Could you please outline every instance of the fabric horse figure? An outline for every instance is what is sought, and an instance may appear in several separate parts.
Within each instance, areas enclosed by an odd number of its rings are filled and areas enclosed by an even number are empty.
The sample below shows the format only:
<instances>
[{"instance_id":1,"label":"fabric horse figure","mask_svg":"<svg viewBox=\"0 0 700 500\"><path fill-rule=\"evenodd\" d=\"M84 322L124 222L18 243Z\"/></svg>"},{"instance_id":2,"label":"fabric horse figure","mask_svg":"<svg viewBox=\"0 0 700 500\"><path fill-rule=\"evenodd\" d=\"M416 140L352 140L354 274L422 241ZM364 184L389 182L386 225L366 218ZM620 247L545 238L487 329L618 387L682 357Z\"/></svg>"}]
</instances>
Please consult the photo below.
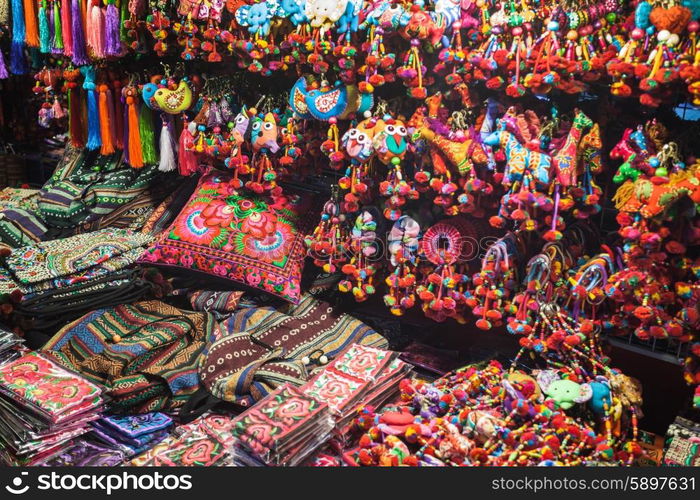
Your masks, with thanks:
<instances>
[{"instance_id":1,"label":"fabric horse figure","mask_svg":"<svg viewBox=\"0 0 700 500\"><path fill-rule=\"evenodd\" d=\"M628 179L635 181L638 179L642 172L637 166L639 159L649 152L645 150L639 151L637 149L640 143L639 138L635 139L635 132L629 128L624 131L622 139L612 148L609 154L611 159L622 159L623 163L619 166L616 174L613 178L613 182L619 184Z\"/></svg>"},{"instance_id":2,"label":"fabric horse figure","mask_svg":"<svg viewBox=\"0 0 700 500\"><path fill-rule=\"evenodd\" d=\"M425 110L421 111L419 107L419 109L409 122L409 126L415 129L413 136L414 140L423 139L433 148L434 148L452 164L458 171L460 175L465 175L471 173L472 163L482 164L486 164L488 159L482 145L472 138L468 138L463 141L454 141L434 131L431 127L429 119L424 116Z\"/></svg>"},{"instance_id":3,"label":"fabric horse figure","mask_svg":"<svg viewBox=\"0 0 700 500\"><path fill-rule=\"evenodd\" d=\"M577 162L579 145L586 130L590 129L593 125L592 120L583 113L579 111L575 117L564 144L553 158L552 162L556 172L558 182L566 188L577 184L577 173L578 167Z\"/></svg>"},{"instance_id":4,"label":"fabric horse figure","mask_svg":"<svg viewBox=\"0 0 700 500\"><path fill-rule=\"evenodd\" d=\"M484 140L484 144L491 146L493 148L502 148L505 154L507 163L506 176L509 184L522 181L526 174L531 174L537 182L543 185L549 185L550 181L550 172L552 164L552 158L548 154L532 151L528 149L516 140L514 134L505 130L501 129L493 132Z\"/></svg>"}]
</instances>

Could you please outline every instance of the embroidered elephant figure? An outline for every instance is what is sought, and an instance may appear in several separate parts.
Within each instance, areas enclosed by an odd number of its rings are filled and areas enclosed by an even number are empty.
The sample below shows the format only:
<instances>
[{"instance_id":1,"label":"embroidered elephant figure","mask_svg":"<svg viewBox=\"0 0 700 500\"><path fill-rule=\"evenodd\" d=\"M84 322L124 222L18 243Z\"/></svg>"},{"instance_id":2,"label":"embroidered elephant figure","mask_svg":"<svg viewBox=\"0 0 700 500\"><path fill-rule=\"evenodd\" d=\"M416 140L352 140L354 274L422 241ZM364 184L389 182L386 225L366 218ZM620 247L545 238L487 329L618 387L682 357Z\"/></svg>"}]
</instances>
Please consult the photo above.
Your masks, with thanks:
<instances>
[{"instance_id":1,"label":"embroidered elephant figure","mask_svg":"<svg viewBox=\"0 0 700 500\"><path fill-rule=\"evenodd\" d=\"M279 3L275 0L266 0L265 2L249 5L242 5L235 13L236 22L241 26L247 27L250 33L262 36L266 36L270 33L271 22L272 18L276 16L279 8Z\"/></svg>"},{"instance_id":2,"label":"embroidered elephant figure","mask_svg":"<svg viewBox=\"0 0 700 500\"><path fill-rule=\"evenodd\" d=\"M362 9L363 0L348 0L346 8L338 22L336 31L341 34L346 33L352 33L358 31L359 23L359 16Z\"/></svg>"},{"instance_id":3,"label":"embroidered elephant figure","mask_svg":"<svg viewBox=\"0 0 700 500\"><path fill-rule=\"evenodd\" d=\"M329 28L337 23L346 10L347 5L349 0L306 0L305 13L310 22L311 26L315 28L321 28L319 27Z\"/></svg>"},{"instance_id":4,"label":"embroidered elephant figure","mask_svg":"<svg viewBox=\"0 0 700 500\"><path fill-rule=\"evenodd\" d=\"M576 403L583 403L591 399L593 395L593 391L589 383L580 384L568 379L561 379L558 372L554 370L543 370L537 376L537 381L542 391L549 397L553 399L558 408L565 410L572 408Z\"/></svg>"}]
</instances>

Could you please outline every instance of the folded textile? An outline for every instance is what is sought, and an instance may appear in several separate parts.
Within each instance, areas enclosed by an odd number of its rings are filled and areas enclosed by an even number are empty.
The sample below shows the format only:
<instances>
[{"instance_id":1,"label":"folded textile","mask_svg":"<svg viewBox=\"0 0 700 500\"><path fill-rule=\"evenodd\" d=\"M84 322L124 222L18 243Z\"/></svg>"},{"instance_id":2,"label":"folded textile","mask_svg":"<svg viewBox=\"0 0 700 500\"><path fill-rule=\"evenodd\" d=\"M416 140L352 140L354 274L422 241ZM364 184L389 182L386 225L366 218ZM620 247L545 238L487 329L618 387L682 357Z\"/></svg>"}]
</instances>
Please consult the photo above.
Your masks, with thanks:
<instances>
[{"instance_id":1,"label":"folded textile","mask_svg":"<svg viewBox=\"0 0 700 500\"><path fill-rule=\"evenodd\" d=\"M229 416L209 414L201 417L187 424L177 427L173 434L141 455L134 458L129 464L135 466L220 466L231 465L230 453L233 440L231 432L233 421Z\"/></svg>"},{"instance_id":2,"label":"folded textile","mask_svg":"<svg viewBox=\"0 0 700 500\"><path fill-rule=\"evenodd\" d=\"M397 358L400 354L357 344L350 347L324 368L311 380L300 388L305 394L329 405L335 418L334 435L343 441L351 428L351 424L356 415L357 406L364 405L378 407L399 392L399 382L411 374L413 367Z\"/></svg>"},{"instance_id":3,"label":"folded textile","mask_svg":"<svg viewBox=\"0 0 700 500\"><path fill-rule=\"evenodd\" d=\"M33 189L6 187L0 191L0 210L16 209L20 209L32 212L36 212L38 208L37 205L37 201L39 193L39 189Z\"/></svg>"},{"instance_id":4,"label":"folded textile","mask_svg":"<svg viewBox=\"0 0 700 500\"><path fill-rule=\"evenodd\" d=\"M247 308L233 313L222 325L229 334L213 344L203 358L199 374L203 386L216 398L248 407L263 397L276 387L286 383L301 385L309 379L309 371L321 357L330 360L350 345L357 343L379 348L387 347L386 339L366 325L347 314L341 313L328 303L321 302L306 294L299 304L289 306L283 311L273 307Z\"/></svg>"},{"instance_id":5,"label":"folded textile","mask_svg":"<svg viewBox=\"0 0 700 500\"><path fill-rule=\"evenodd\" d=\"M102 389L79 375L69 371L39 353L31 352L0 367L0 441L2 448L0 459L7 464L31 464L33 458L60 447L65 442L88 431L87 422L97 419L103 408Z\"/></svg>"},{"instance_id":6,"label":"folded textile","mask_svg":"<svg viewBox=\"0 0 700 500\"><path fill-rule=\"evenodd\" d=\"M119 465L124 462L125 458L124 454L119 450L97 443L80 439L76 442L72 442L63 447L32 463L33 466L59 467L83 467L88 466L107 467L111 467Z\"/></svg>"},{"instance_id":7,"label":"folded textile","mask_svg":"<svg viewBox=\"0 0 700 500\"><path fill-rule=\"evenodd\" d=\"M95 310L65 326L41 350L63 365L106 387L111 398L109 405L111 411L120 414L134 414L176 408L183 404L199 386L197 371L200 356L206 344L221 336L212 314L197 312L183 311L159 301L145 301Z\"/></svg>"},{"instance_id":8,"label":"folded textile","mask_svg":"<svg viewBox=\"0 0 700 500\"><path fill-rule=\"evenodd\" d=\"M111 415L92 422L93 433L97 439L122 451L125 456L132 456L151 448L168 436L173 423L171 418L161 412L153 412L140 415L131 415L125 416Z\"/></svg>"},{"instance_id":9,"label":"folded textile","mask_svg":"<svg viewBox=\"0 0 700 500\"><path fill-rule=\"evenodd\" d=\"M234 464L254 466L259 465L292 466L300 464L329 439L333 424L330 407L325 403L320 402L296 387L287 384L275 390L257 404L236 418L234 422L233 433L235 440L233 446Z\"/></svg>"},{"instance_id":10,"label":"folded textile","mask_svg":"<svg viewBox=\"0 0 700 500\"><path fill-rule=\"evenodd\" d=\"M15 249L6 260L6 267L24 295L93 280L125 268L135 262L144 248L152 240L149 235L121 229L105 229L90 233L81 234L67 238L43 242Z\"/></svg>"}]
</instances>

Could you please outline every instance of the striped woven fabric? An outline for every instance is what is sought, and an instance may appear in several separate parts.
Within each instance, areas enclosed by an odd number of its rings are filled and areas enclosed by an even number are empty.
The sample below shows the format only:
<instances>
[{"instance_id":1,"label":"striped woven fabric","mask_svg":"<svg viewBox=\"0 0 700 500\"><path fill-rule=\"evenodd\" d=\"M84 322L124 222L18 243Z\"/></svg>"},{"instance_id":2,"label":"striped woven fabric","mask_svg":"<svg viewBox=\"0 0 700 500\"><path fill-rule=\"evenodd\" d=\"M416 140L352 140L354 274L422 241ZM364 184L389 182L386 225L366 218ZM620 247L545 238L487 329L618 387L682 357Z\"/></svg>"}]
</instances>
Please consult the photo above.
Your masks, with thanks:
<instances>
[{"instance_id":1,"label":"striped woven fabric","mask_svg":"<svg viewBox=\"0 0 700 500\"><path fill-rule=\"evenodd\" d=\"M43 240L48 229L41 220L37 218L34 212L17 208L15 209L6 209L0 212L0 241L11 248L16 248Z\"/></svg>"},{"instance_id":2,"label":"striped woven fabric","mask_svg":"<svg viewBox=\"0 0 700 500\"><path fill-rule=\"evenodd\" d=\"M229 335L214 343L204 356L200 372L202 383L212 395L220 399L248 407L284 382L299 386L308 380L310 369L319 364L306 365L304 361L318 362L324 355L329 361L353 343L384 349L389 345L386 339L362 322L346 314L340 313L329 304L305 295L298 305L291 306L284 312L268 307L244 309L235 313L222 324Z\"/></svg>"},{"instance_id":3,"label":"striped woven fabric","mask_svg":"<svg viewBox=\"0 0 700 500\"><path fill-rule=\"evenodd\" d=\"M42 349L64 366L80 373L90 380L106 386L111 399L110 410L123 415L173 409L180 406L199 386L197 370L200 355L206 344L217 336L218 329L212 316L206 313L183 311L159 301L144 301L138 303L93 311L67 325L56 334Z\"/></svg>"},{"instance_id":4,"label":"striped woven fabric","mask_svg":"<svg viewBox=\"0 0 700 500\"><path fill-rule=\"evenodd\" d=\"M126 204L146 190L159 173L156 166L148 166L141 169L134 169L125 164L121 154L102 156L84 151L77 159L58 170L40 191L38 203L40 215L47 225L55 227L71 227L103 217Z\"/></svg>"}]
</instances>

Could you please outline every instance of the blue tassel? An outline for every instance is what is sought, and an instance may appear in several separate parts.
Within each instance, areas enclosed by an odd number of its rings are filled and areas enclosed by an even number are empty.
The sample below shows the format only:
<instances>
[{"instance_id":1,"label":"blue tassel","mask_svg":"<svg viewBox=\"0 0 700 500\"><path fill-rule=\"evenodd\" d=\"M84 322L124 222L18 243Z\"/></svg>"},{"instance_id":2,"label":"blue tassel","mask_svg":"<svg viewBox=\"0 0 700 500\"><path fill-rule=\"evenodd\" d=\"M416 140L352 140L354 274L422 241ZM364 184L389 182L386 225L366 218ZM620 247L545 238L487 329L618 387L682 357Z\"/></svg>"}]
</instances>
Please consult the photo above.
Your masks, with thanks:
<instances>
[{"instance_id":1,"label":"blue tassel","mask_svg":"<svg viewBox=\"0 0 700 500\"><path fill-rule=\"evenodd\" d=\"M649 17L652 10L652 5L646 1L641 1L637 6L635 13L635 25L636 27L644 30L650 26L650 21Z\"/></svg>"},{"instance_id":2,"label":"blue tassel","mask_svg":"<svg viewBox=\"0 0 700 500\"><path fill-rule=\"evenodd\" d=\"M40 41L40 49L41 53L49 53L51 50L51 39L48 20L47 12L45 2L42 2L38 14L38 25Z\"/></svg>"},{"instance_id":3,"label":"blue tassel","mask_svg":"<svg viewBox=\"0 0 700 500\"><path fill-rule=\"evenodd\" d=\"M100 123L96 88L95 81L95 69L91 66L85 66L80 68L84 78L84 82L82 86L86 91L87 95L88 134L86 146L87 150L94 150L101 147Z\"/></svg>"},{"instance_id":4,"label":"blue tassel","mask_svg":"<svg viewBox=\"0 0 700 500\"><path fill-rule=\"evenodd\" d=\"M26 28L24 22L23 4L21 0L12 0L11 6L12 10L12 38L10 58L10 71L14 74L21 75L26 74L28 70L24 50Z\"/></svg>"}]
</instances>

